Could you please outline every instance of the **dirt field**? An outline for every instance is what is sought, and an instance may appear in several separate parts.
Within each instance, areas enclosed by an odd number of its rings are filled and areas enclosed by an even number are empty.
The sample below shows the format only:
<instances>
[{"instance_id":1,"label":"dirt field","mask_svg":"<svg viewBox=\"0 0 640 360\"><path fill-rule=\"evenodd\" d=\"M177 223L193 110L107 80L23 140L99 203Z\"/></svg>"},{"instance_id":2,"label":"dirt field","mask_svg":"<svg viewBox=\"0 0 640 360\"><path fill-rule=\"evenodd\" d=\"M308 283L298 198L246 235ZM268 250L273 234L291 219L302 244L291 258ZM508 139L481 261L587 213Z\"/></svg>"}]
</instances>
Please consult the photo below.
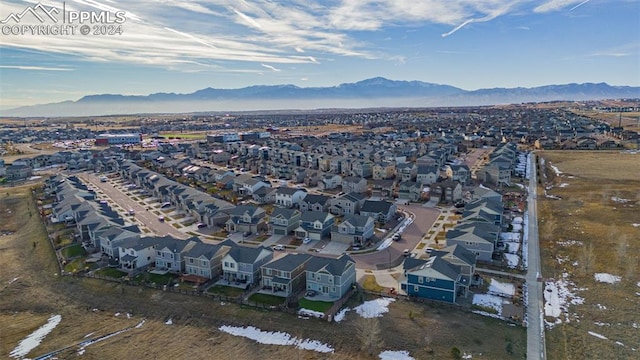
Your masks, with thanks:
<instances>
[{"instance_id":1,"label":"dirt field","mask_svg":"<svg viewBox=\"0 0 640 360\"><path fill-rule=\"evenodd\" d=\"M353 335L357 314L350 312L342 323L328 323L313 319L301 319L285 313L263 311L213 301L207 298L194 297L91 279L59 276L56 261L36 211L28 188L0 188L1 229L16 233L0 236L0 263L4 264L0 278L0 358L6 358L21 340L47 322L50 316L59 314L63 319L28 356L32 358L60 348L70 347L57 356L61 359L75 358L83 340L129 328L130 330L86 347L83 357L90 359L168 359L184 358L203 359L375 359L359 351L360 341ZM390 312L380 319L381 337L377 350L407 350L415 359L436 359L451 358L451 350L454 346L478 359L524 359L526 341L524 329L510 326L498 320L439 307L426 306L398 300L390 305ZM329 354L300 350L290 346L260 345L251 340L231 336L218 330L219 325L251 325L267 331L284 331L296 337L313 339L334 346L335 353ZM164 324L170 318L174 324ZM144 319L144 325L135 328Z\"/></svg>"},{"instance_id":2,"label":"dirt field","mask_svg":"<svg viewBox=\"0 0 640 360\"><path fill-rule=\"evenodd\" d=\"M640 338L637 333L640 326L640 268L637 258L640 247L640 155L618 152L546 151L539 154L547 161L547 173L549 180L547 194L561 199L539 196L540 236L542 249L541 254L544 279L563 279L576 284L569 286L569 291L584 299L582 304L571 305L566 318L562 316L562 323L547 331L546 340L549 359L630 359L640 357ZM621 277L617 283L596 282L595 273L604 273ZM563 173L556 175L549 162Z\"/></svg>"}]
</instances>

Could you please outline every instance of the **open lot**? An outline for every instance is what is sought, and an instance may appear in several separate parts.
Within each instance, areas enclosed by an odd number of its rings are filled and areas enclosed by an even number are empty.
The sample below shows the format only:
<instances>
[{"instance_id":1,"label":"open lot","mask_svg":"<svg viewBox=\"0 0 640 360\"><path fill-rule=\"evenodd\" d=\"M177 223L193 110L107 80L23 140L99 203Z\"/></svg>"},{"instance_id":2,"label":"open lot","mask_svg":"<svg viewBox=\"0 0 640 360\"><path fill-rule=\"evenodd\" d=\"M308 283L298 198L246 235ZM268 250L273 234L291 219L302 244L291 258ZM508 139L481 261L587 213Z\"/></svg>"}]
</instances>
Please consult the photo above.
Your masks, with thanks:
<instances>
[{"instance_id":1,"label":"open lot","mask_svg":"<svg viewBox=\"0 0 640 360\"><path fill-rule=\"evenodd\" d=\"M557 306L547 304L546 320L547 324L546 342L549 359L630 359L639 357L640 342L638 332L640 325L640 269L637 258L640 244L640 154L613 152L558 152L546 151L539 155L544 158L547 178L546 195L539 195L539 220L543 276L546 280L546 298L557 300Z\"/></svg>"},{"instance_id":2,"label":"open lot","mask_svg":"<svg viewBox=\"0 0 640 360\"><path fill-rule=\"evenodd\" d=\"M61 315L61 321L42 341L40 345L26 355L31 358L71 345L58 358L76 357L83 340L122 330L127 331L85 347L85 358L117 359L153 358L268 359L335 359L374 358L360 351L360 342L353 332L359 323L357 314L350 311L341 323L329 323L314 319L302 319L289 314L266 311L213 301L207 298L189 296L92 279L59 276L57 264L28 188L12 188L10 194L0 190L0 209L3 218L2 227L14 234L0 236L0 261L4 266L0 277L0 357L6 358L21 340L47 322L52 315ZM403 301L396 301L389 305L389 310L379 322L381 340L377 343L377 350L406 350L416 359L435 359L450 358L453 346L477 359L522 359L525 353L525 330L494 319L466 313L446 307L424 305ZM251 325L267 331L283 331L299 338L307 338L329 344L336 350L331 354L324 354L288 346L262 345L250 340L229 335L218 330L221 325ZM359 303L354 299L347 306L354 306Z\"/></svg>"}]
</instances>

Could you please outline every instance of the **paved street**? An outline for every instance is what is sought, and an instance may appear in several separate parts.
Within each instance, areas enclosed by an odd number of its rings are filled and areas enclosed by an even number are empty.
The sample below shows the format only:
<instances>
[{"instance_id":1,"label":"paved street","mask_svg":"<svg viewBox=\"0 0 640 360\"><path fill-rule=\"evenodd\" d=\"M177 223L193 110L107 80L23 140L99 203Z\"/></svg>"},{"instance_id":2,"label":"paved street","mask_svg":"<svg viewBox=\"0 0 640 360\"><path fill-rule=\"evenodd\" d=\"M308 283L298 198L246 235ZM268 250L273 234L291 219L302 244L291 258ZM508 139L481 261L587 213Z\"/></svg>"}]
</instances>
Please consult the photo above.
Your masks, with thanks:
<instances>
[{"instance_id":1,"label":"paved street","mask_svg":"<svg viewBox=\"0 0 640 360\"><path fill-rule=\"evenodd\" d=\"M180 231L169 224L158 220L158 216L149 211L143 206L116 188L109 182L104 183L99 180L99 175L92 173L86 172L75 174L87 184L102 191L106 196L126 210L131 209L135 210L135 218L158 236L171 235L180 239L185 239L190 236Z\"/></svg>"},{"instance_id":2,"label":"paved street","mask_svg":"<svg viewBox=\"0 0 640 360\"><path fill-rule=\"evenodd\" d=\"M527 359L546 359L546 349L544 335L543 313L544 307L542 292L542 282L538 282L538 278L541 277L540 250L538 232L537 205L536 199L537 183L537 176L535 164L535 155L531 153L529 161L530 173L528 203L528 272L526 277L528 290L528 302L527 315L528 319L527 338Z\"/></svg>"},{"instance_id":3,"label":"paved street","mask_svg":"<svg viewBox=\"0 0 640 360\"><path fill-rule=\"evenodd\" d=\"M414 221L406 228L402 234L402 240L392 243L387 249L372 253L352 256L357 263L357 268L368 269L388 268L389 264L394 262L398 257L403 256L404 249L413 250L432 226L438 218L440 211L433 208L427 208L420 205L403 205L398 207L406 212L414 214Z\"/></svg>"}]
</instances>

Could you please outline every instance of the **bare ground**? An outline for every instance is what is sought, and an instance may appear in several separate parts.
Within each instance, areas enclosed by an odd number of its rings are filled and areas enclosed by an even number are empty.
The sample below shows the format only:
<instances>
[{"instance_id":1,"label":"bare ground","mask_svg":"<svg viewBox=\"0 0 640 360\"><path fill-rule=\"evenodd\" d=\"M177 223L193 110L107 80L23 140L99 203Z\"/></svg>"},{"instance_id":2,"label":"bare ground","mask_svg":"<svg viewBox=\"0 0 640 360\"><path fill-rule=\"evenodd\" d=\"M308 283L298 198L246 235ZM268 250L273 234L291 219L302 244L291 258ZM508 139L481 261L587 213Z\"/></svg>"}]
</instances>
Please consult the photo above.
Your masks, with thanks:
<instances>
[{"instance_id":1,"label":"bare ground","mask_svg":"<svg viewBox=\"0 0 640 360\"><path fill-rule=\"evenodd\" d=\"M550 195L560 196L560 201L539 196L539 220L543 277L559 279L565 272L581 291L574 291L577 295L584 298L584 304L570 306L571 319L546 332L546 343L550 359L637 359L640 346L638 328L640 324L640 288L637 284L640 279L640 268L636 259L640 246L640 227L632 225L640 223L640 154L622 154L618 152L546 151L540 155L564 173L556 177L551 167L547 170L552 188L547 191ZM614 284L595 282L594 273L606 273L622 277L621 281ZM607 337L603 339L590 335L589 331ZM590 246L593 250L590 261L586 255ZM565 245L572 240L581 241L576 245Z\"/></svg>"},{"instance_id":2,"label":"bare ground","mask_svg":"<svg viewBox=\"0 0 640 360\"><path fill-rule=\"evenodd\" d=\"M94 359L174 359L178 358L243 359L370 359L370 355L359 351L360 341L353 336L353 325L357 315L350 311L342 323L328 323L313 319L304 320L288 314L258 310L201 298L85 278L58 276L57 264L27 188L11 188L9 195L2 188L0 192L1 229L16 231L13 235L0 236L0 262L3 266L0 277L0 357L7 357L20 340L44 324L51 315L60 314L63 321L27 356L35 357L57 349L72 346L57 356L65 359L77 356L78 343L89 337L103 335L133 326L145 320L144 325L86 347L84 357ZM452 346L472 354L474 359L520 359L524 357L526 342L524 329L510 326L497 320L436 306L429 306L403 301L395 301L380 322L383 337L376 350L408 350L415 359L449 359ZM314 339L335 347L335 354L325 354L297 349L290 346L261 345L250 340L229 335L218 330L219 325L255 326L266 331L284 331L296 337ZM173 325L165 325L166 319L172 319Z\"/></svg>"}]
</instances>

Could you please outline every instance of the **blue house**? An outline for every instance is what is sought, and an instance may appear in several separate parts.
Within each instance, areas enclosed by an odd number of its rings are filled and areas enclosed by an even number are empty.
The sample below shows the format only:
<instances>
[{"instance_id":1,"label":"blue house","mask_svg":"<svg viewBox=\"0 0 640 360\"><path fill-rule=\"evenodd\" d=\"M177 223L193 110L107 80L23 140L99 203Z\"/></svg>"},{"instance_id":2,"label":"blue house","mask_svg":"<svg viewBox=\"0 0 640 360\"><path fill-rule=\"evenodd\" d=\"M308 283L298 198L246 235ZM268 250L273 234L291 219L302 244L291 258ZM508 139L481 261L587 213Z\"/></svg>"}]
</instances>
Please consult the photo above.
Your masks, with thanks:
<instances>
[{"instance_id":1,"label":"blue house","mask_svg":"<svg viewBox=\"0 0 640 360\"><path fill-rule=\"evenodd\" d=\"M306 266L306 289L314 291L318 297L328 301L334 301L343 297L356 282L356 276L355 261L345 254L336 259L316 256L312 257Z\"/></svg>"},{"instance_id":2,"label":"blue house","mask_svg":"<svg viewBox=\"0 0 640 360\"><path fill-rule=\"evenodd\" d=\"M436 256L426 260L411 258L406 259L404 265L404 276L400 281L401 289L405 291L409 296L413 296L452 303L455 303L458 296L464 296L469 282L469 278L461 273L461 268L452 264L440 257Z\"/></svg>"}]
</instances>

